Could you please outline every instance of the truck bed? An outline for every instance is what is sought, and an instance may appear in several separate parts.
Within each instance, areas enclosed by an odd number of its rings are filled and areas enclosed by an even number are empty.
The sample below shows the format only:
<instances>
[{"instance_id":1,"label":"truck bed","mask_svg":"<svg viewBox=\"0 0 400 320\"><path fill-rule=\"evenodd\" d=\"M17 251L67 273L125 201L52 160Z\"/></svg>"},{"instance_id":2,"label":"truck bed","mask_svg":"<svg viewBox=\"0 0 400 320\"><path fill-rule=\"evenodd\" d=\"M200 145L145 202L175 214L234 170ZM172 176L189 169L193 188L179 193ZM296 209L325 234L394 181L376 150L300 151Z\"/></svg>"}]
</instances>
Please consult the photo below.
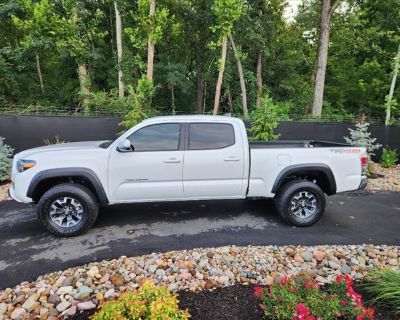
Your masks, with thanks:
<instances>
[{"instance_id":1,"label":"truck bed","mask_svg":"<svg viewBox=\"0 0 400 320\"><path fill-rule=\"evenodd\" d=\"M351 145L343 143L331 142L327 141L311 140L283 140L279 141L249 141L249 145L250 149L266 149L289 148L317 148L338 147L351 147Z\"/></svg>"}]
</instances>

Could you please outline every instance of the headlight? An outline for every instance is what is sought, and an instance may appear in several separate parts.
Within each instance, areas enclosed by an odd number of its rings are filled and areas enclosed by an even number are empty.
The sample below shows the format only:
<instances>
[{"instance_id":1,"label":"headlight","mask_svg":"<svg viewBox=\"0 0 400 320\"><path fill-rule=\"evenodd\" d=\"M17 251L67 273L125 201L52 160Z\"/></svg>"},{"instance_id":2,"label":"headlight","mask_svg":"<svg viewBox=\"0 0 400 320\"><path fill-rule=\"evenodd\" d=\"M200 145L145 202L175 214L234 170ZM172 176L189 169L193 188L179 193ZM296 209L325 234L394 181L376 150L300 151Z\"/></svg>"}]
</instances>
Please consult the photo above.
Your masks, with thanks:
<instances>
[{"instance_id":1,"label":"headlight","mask_svg":"<svg viewBox=\"0 0 400 320\"><path fill-rule=\"evenodd\" d=\"M17 163L17 170L18 172L22 172L27 170L35 166L36 165L36 161L32 160L18 160Z\"/></svg>"}]
</instances>

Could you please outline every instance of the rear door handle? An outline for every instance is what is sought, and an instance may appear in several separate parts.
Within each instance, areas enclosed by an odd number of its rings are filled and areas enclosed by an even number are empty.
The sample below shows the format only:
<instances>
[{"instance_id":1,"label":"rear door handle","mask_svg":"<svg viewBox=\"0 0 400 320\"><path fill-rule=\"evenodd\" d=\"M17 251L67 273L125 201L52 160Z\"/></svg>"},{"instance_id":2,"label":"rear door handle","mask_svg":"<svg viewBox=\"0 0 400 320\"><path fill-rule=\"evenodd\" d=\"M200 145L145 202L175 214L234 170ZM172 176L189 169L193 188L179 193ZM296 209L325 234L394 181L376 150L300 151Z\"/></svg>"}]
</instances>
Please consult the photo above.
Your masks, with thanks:
<instances>
[{"instance_id":1,"label":"rear door handle","mask_svg":"<svg viewBox=\"0 0 400 320\"><path fill-rule=\"evenodd\" d=\"M225 162L237 162L241 160L237 157L233 156L230 156L224 159Z\"/></svg>"},{"instance_id":2,"label":"rear door handle","mask_svg":"<svg viewBox=\"0 0 400 320\"><path fill-rule=\"evenodd\" d=\"M170 158L166 160L165 159L164 163L180 163L181 161L179 159L175 158Z\"/></svg>"}]
</instances>

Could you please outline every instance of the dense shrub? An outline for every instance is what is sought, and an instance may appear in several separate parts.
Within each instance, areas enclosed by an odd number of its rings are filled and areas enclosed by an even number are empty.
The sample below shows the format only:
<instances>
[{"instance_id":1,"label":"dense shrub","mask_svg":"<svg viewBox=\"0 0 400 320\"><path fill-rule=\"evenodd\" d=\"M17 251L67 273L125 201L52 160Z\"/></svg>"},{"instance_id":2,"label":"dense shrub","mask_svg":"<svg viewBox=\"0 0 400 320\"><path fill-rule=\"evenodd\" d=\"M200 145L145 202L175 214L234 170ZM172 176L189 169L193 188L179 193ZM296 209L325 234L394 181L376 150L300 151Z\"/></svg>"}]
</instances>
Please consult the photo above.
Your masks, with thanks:
<instances>
[{"instance_id":1,"label":"dense shrub","mask_svg":"<svg viewBox=\"0 0 400 320\"><path fill-rule=\"evenodd\" d=\"M305 278L303 282L302 280L283 277L280 284L274 285L267 288L255 287L255 296L262 300L261 308L263 309L266 319L283 320L334 320L339 319L370 320L374 320L374 310L370 308L364 308L362 305L362 299L360 295L354 291L352 282L348 276L338 276L335 282L329 288L323 289L312 279Z\"/></svg>"},{"instance_id":2,"label":"dense shrub","mask_svg":"<svg viewBox=\"0 0 400 320\"><path fill-rule=\"evenodd\" d=\"M106 302L98 312L94 315L93 320L113 320L117 319L122 320L135 320L139 319L146 320L184 320L189 319L189 312L179 309L177 296L171 293L165 288L155 286L152 282L145 282L141 288L134 292L128 292L123 294L115 301Z\"/></svg>"},{"instance_id":3,"label":"dense shrub","mask_svg":"<svg viewBox=\"0 0 400 320\"><path fill-rule=\"evenodd\" d=\"M383 152L381 156L380 162L382 166L386 168L390 168L396 166L398 159L397 151L396 150L392 150L388 148L383 148Z\"/></svg>"},{"instance_id":4,"label":"dense shrub","mask_svg":"<svg viewBox=\"0 0 400 320\"><path fill-rule=\"evenodd\" d=\"M373 295L373 301L388 306L393 309L396 313L400 314L400 270L379 269L370 273L367 278L368 281L365 286L366 290Z\"/></svg>"},{"instance_id":5,"label":"dense shrub","mask_svg":"<svg viewBox=\"0 0 400 320\"><path fill-rule=\"evenodd\" d=\"M11 171L12 163L12 154L13 150L11 147L4 143L4 138L0 136L0 182L8 179Z\"/></svg>"}]
</instances>

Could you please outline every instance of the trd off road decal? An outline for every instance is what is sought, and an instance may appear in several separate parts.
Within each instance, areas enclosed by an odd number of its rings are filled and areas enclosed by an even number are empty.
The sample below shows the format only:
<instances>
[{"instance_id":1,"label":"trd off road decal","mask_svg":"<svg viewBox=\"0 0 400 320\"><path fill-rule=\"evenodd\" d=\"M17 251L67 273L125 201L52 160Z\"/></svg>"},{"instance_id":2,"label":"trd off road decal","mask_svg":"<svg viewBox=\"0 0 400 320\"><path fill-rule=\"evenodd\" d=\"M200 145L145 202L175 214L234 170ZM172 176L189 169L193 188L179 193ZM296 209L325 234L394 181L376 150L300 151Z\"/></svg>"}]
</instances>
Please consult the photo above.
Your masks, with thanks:
<instances>
[{"instance_id":1,"label":"trd off road decal","mask_svg":"<svg viewBox=\"0 0 400 320\"><path fill-rule=\"evenodd\" d=\"M361 149L359 148L336 148L332 148L328 150L331 151L329 152L336 154L356 154L361 153Z\"/></svg>"}]
</instances>

